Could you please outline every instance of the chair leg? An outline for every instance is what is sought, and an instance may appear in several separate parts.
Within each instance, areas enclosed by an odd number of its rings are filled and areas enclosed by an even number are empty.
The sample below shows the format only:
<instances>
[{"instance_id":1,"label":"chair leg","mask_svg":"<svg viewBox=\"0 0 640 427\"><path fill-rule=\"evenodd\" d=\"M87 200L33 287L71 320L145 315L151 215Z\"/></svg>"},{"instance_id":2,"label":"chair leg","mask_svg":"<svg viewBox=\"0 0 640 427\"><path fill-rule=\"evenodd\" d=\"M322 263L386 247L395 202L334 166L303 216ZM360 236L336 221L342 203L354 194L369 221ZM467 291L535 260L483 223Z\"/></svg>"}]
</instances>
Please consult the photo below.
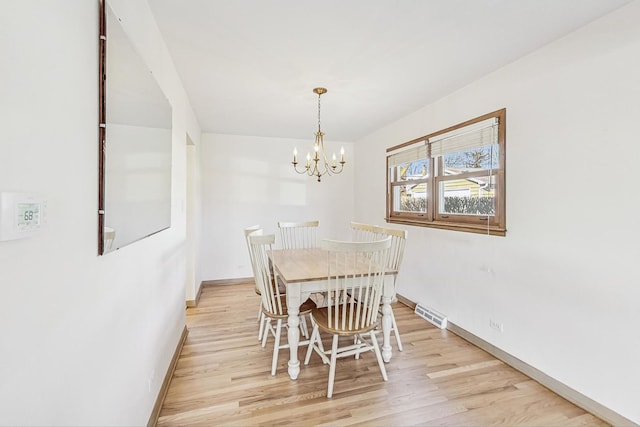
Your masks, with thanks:
<instances>
[{"instance_id":1,"label":"chair leg","mask_svg":"<svg viewBox=\"0 0 640 427\"><path fill-rule=\"evenodd\" d=\"M271 327L271 318L265 316L265 320L264 324L262 340L261 346L264 348L266 345L269 330Z\"/></svg>"},{"instance_id":2,"label":"chair leg","mask_svg":"<svg viewBox=\"0 0 640 427\"><path fill-rule=\"evenodd\" d=\"M392 308L391 311L392 329L394 332L395 337L398 347L399 351L403 351L403 348L399 332L394 314Z\"/></svg>"},{"instance_id":3,"label":"chair leg","mask_svg":"<svg viewBox=\"0 0 640 427\"><path fill-rule=\"evenodd\" d=\"M374 349L375 354L377 359L380 370L383 377L384 381L388 381L388 377L386 371L377 340L375 336L375 332L371 331L370 334L371 339Z\"/></svg>"},{"instance_id":4,"label":"chair leg","mask_svg":"<svg viewBox=\"0 0 640 427\"><path fill-rule=\"evenodd\" d=\"M319 334L318 327L314 326L309 342L308 347L304 361L304 365L308 365L312 353L315 346L315 341Z\"/></svg>"},{"instance_id":5,"label":"chair leg","mask_svg":"<svg viewBox=\"0 0 640 427\"><path fill-rule=\"evenodd\" d=\"M305 339L308 339L309 337L308 329L306 320L306 316L302 315L298 317L300 317L300 329Z\"/></svg>"},{"instance_id":6,"label":"chair leg","mask_svg":"<svg viewBox=\"0 0 640 427\"><path fill-rule=\"evenodd\" d=\"M260 322L261 320L261 316L263 315L262 308L262 301L261 301L259 306L258 309L257 321Z\"/></svg>"},{"instance_id":7,"label":"chair leg","mask_svg":"<svg viewBox=\"0 0 640 427\"><path fill-rule=\"evenodd\" d=\"M323 347L322 337L318 330L318 334L316 338L317 342L317 346L320 352L324 354L325 352L324 345ZM326 362L324 358L323 360L323 364L326 364Z\"/></svg>"},{"instance_id":8,"label":"chair leg","mask_svg":"<svg viewBox=\"0 0 640 427\"><path fill-rule=\"evenodd\" d=\"M327 398L331 398L333 393L334 382L337 356L338 343L339 335L333 335L332 347L331 356L329 376L328 385Z\"/></svg>"},{"instance_id":9,"label":"chair leg","mask_svg":"<svg viewBox=\"0 0 640 427\"><path fill-rule=\"evenodd\" d=\"M278 319L277 322L275 334L275 338L273 354L271 373L272 377L276 375L277 363L280 344L281 331L282 327L282 319Z\"/></svg>"},{"instance_id":10,"label":"chair leg","mask_svg":"<svg viewBox=\"0 0 640 427\"><path fill-rule=\"evenodd\" d=\"M262 338L265 326L266 319L264 313L261 312L260 315L259 319L259 323L258 340L262 342Z\"/></svg>"}]
</instances>

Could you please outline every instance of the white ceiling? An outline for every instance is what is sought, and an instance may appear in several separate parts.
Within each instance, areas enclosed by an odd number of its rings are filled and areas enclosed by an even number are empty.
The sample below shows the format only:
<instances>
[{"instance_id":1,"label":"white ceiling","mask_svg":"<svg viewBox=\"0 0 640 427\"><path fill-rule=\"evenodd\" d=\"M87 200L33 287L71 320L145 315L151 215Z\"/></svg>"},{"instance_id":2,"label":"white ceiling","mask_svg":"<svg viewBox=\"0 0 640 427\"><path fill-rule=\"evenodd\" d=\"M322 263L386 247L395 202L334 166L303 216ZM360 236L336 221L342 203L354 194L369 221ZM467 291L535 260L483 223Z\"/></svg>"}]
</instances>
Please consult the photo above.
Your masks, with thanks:
<instances>
[{"instance_id":1,"label":"white ceiling","mask_svg":"<svg viewBox=\"0 0 640 427\"><path fill-rule=\"evenodd\" d=\"M312 139L317 126L317 96L311 90L323 85L329 90L322 98L322 128L328 141L353 141L438 99L621 6L631 0L230 0L148 0L184 85L203 131L214 133Z\"/></svg>"}]
</instances>

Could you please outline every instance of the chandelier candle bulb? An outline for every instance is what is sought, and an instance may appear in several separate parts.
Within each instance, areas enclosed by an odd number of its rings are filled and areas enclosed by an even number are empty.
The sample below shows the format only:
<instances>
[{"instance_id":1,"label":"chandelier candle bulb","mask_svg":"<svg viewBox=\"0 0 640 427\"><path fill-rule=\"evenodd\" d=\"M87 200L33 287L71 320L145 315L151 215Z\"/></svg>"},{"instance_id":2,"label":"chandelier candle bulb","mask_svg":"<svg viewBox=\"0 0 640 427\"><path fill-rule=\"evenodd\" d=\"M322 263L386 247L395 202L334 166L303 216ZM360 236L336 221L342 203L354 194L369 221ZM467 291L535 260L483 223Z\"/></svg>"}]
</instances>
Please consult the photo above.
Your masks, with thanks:
<instances>
[{"instance_id":1,"label":"chandelier candle bulb","mask_svg":"<svg viewBox=\"0 0 640 427\"><path fill-rule=\"evenodd\" d=\"M342 146L340 151L341 155L341 163L345 163L344 158L344 147ZM335 160L335 155L334 158Z\"/></svg>"},{"instance_id":2,"label":"chandelier candle bulb","mask_svg":"<svg viewBox=\"0 0 640 427\"><path fill-rule=\"evenodd\" d=\"M296 164L297 162L297 148L294 147L293 154L293 163Z\"/></svg>"}]
</instances>

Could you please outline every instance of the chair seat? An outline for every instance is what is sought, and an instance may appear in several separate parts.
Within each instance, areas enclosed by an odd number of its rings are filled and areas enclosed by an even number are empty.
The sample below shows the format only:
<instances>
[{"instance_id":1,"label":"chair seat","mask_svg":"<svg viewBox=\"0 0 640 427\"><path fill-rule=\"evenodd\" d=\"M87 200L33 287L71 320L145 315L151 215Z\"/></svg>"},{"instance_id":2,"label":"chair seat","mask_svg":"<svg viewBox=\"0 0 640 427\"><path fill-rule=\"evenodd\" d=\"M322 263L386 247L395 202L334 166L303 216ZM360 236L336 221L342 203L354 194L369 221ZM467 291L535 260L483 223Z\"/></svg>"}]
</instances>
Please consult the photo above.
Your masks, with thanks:
<instances>
[{"instance_id":1,"label":"chair seat","mask_svg":"<svg viewBox=\"0 0 640 427\"><path fill-rule=\"evenodd\" d=\"M331 327L329 325L329 318L328 307L316 307L311 313L314 321L321 330L327 333L337 335L346 336L350 336L358 334L363 334L375 329L377 326L376 322L366 327L347 329ZM341 306L337 317L342 320L344 308ZM331 316L335 318L335 311L333 311ZM366 311L363 307L363 312L366 316Z\"/></svg>"},{"instance_id":2,"label":"chair seat","mask_svg":"<svg viewBox=\"0 0 640 427\"><path fill-rule=\"evenodd\" d=\"M280 299L282 306L283 313L281 314L270 312L263 307L263 312L268 316L272 318L279 319L284 319L288 318L288 308L286 302L286 295L280 295ZM300 316L308 314L313 310L317 308L316 303L309 298L301 304L299 311Z\"/></svg>"}]
</instances>

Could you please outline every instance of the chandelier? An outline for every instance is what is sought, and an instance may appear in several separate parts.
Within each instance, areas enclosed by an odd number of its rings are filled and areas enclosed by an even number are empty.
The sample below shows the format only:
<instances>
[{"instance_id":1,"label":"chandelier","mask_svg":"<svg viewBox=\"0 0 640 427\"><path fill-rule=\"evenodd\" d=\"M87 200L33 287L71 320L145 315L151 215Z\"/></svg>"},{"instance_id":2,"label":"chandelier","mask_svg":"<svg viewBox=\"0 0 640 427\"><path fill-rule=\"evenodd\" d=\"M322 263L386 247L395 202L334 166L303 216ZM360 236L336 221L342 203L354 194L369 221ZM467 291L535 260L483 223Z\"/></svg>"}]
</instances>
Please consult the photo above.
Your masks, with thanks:
<instances>
[{"instance_id":1,"label":"chandelier","mask_svg":"<svg viewBox=\"0 0 640 427\"><path fill-rule=\"evenodd\" d=\"M327 158L325 151L324 142L323 138L324 134L321 130L320 119L320 99L321 95L327 92L326 88L319 87L312 90L318 95L318 131L315 133L314 154L313 158L309 152L306 157L306 164L302 170L298 170L297 151L295 147L293 151L293 159L292 163L295 171L300 174L305 174L317 177L317 181L320 182L323 175L329 175L338 174L342 172L345 163L344 156L344 147L341 147L340 154L340 161L338 162L334 151L331 163Z\"/></svg>"}]
</instances>

